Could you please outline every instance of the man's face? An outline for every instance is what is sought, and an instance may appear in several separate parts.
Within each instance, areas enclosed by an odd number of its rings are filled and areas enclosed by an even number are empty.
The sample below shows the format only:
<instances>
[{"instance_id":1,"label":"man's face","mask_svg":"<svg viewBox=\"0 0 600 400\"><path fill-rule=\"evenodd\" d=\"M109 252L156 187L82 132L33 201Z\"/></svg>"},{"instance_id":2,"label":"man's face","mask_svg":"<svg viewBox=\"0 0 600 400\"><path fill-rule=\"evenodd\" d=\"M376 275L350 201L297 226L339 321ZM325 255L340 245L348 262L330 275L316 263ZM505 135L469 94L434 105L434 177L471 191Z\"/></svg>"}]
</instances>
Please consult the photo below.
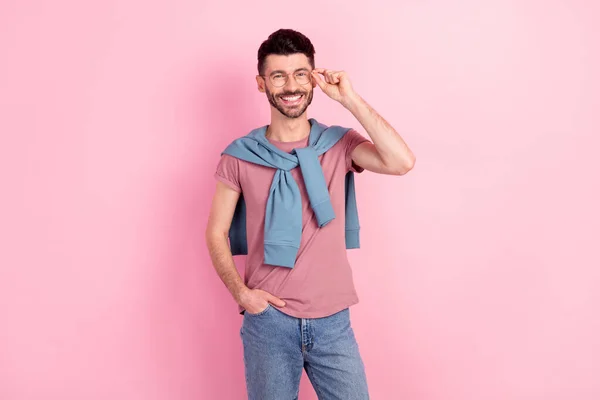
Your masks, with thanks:
<instances>
[{"instance_id":1,"label":"man's face","mask_svg":"<svg viewBox=\"0 0 600 400\"><path fill-rule=\"evenodd\" d=\"M264 91L271 105L287 118L297 118L303 115L307 108L311 104L313 97L313 90L316 84L310 75L312 68L307 57L303 54L293 54L288 56L278 55L270 55L266 58L264 74L264 78L257 76L257 80L259 87L259 91ZM286 83L280 87L274 86L274 81L280 80L286 76L288 74ZM295 76L299 77L301 81L303 76L307 78L308 82L304 84L297 82Z\"/></svg>"}]
</instances>

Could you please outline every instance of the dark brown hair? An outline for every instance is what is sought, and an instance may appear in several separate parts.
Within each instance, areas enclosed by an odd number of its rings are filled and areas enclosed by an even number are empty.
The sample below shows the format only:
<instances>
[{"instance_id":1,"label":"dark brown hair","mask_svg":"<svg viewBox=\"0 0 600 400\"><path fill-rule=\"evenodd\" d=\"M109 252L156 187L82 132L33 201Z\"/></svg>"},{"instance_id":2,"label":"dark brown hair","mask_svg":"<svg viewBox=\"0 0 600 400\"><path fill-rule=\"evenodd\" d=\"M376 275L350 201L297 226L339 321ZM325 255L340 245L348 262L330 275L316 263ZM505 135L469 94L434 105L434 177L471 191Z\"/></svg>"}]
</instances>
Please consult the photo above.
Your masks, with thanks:
<instances>
[{"instance_id":1,"label":"dark brown hair","mask_svg":"<svg viewBox=\"0 0 600 400\"><path fill-rule=\"evenodd\" d=\"M259 48L258 53L258 74L263 76L265 67L265 61L268 55L289 55L299 53L303 54L307 57L312 68L315 68L314 59L315 49L311 42L306 36L301 33L291 29L280 29L269 35L268 39L263 42Z\"/></svg>"}]
</instances>

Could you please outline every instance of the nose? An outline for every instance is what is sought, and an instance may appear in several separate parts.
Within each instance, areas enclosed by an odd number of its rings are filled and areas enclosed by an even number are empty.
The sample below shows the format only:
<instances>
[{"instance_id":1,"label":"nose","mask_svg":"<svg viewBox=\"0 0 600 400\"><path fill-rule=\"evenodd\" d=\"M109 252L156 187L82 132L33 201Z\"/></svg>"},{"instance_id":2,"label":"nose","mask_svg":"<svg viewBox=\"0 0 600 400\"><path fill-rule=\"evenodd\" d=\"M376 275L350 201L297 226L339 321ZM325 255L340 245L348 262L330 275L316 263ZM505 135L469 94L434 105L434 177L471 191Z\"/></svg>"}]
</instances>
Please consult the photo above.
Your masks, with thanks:
<instances>
[{"instance_id":1,"label":"nose","mask_svg":"<svg viewBox=\"0 0 600 400\"><path fill-rule=\"evenodd\" d=\"M295 77L293 74L289 75L286 83L283 88L286 92L293 92L297 91L300 87L300 86L296 81Z\"/></svg>"}]
</instances>

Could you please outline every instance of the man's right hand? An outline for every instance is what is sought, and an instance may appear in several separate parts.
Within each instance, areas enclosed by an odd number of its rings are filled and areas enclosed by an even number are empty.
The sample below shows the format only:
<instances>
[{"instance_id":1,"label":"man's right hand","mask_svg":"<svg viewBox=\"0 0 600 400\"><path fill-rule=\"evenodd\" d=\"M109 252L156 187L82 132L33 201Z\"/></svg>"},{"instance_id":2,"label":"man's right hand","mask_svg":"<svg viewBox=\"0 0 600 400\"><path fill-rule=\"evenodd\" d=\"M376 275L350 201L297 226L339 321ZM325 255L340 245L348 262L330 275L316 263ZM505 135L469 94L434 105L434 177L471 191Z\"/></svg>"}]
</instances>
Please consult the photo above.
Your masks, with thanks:
<instances>
[{"instance_id":1,"label":"man's right hand","mask_svg":"<svg viewBox=\"0 0 600 400\"><path fill-rule=\"evenodd\" d=\"M257 314L265 310L268 306L271 303L279 307L285 306L285 302L277 297L265 291L258 289L251 289L246 287L240 291L236 299L239 305L245 309L249 314Z\"/></svg>"}]
</instances>

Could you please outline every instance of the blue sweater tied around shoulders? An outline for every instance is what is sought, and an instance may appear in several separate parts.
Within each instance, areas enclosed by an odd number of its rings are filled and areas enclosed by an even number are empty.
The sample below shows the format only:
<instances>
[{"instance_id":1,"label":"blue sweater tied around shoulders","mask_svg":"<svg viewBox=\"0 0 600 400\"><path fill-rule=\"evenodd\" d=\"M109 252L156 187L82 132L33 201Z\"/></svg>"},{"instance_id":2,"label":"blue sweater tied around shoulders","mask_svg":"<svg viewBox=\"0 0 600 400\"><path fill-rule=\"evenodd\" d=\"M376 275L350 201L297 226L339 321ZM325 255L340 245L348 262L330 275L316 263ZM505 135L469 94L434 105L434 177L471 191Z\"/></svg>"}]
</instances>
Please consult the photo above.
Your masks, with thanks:
<instances>
[{"instance_id":1,"label":"blue sweater tied around shoulders","mask_svg":"<svg viewBox=\"0 0 600 400\"><path fill-rule=\"evenodd\" d=\"M290 171L299 165L306 186L310 204L315 214L319 227L323 227L335 217L324 175L319 161L318 156L326 152L348 132L349 128L338 126L329 127L310 117L311 128L307 147L293 149L291 153L280 150L265 137L267 126L254 129L248 134L233 141L221 154L227 154L236 158L275 169L266 207L264 233L264 264L293 268L300 245L302 232L302 207L300 190ZM347 171L345 178L345 241L347 249L359 248L359 224L353 171ZM246 207L242 192L236 206L229 232L231 255L248 254L246 227Z\"/></svg>"}]
</instances>

